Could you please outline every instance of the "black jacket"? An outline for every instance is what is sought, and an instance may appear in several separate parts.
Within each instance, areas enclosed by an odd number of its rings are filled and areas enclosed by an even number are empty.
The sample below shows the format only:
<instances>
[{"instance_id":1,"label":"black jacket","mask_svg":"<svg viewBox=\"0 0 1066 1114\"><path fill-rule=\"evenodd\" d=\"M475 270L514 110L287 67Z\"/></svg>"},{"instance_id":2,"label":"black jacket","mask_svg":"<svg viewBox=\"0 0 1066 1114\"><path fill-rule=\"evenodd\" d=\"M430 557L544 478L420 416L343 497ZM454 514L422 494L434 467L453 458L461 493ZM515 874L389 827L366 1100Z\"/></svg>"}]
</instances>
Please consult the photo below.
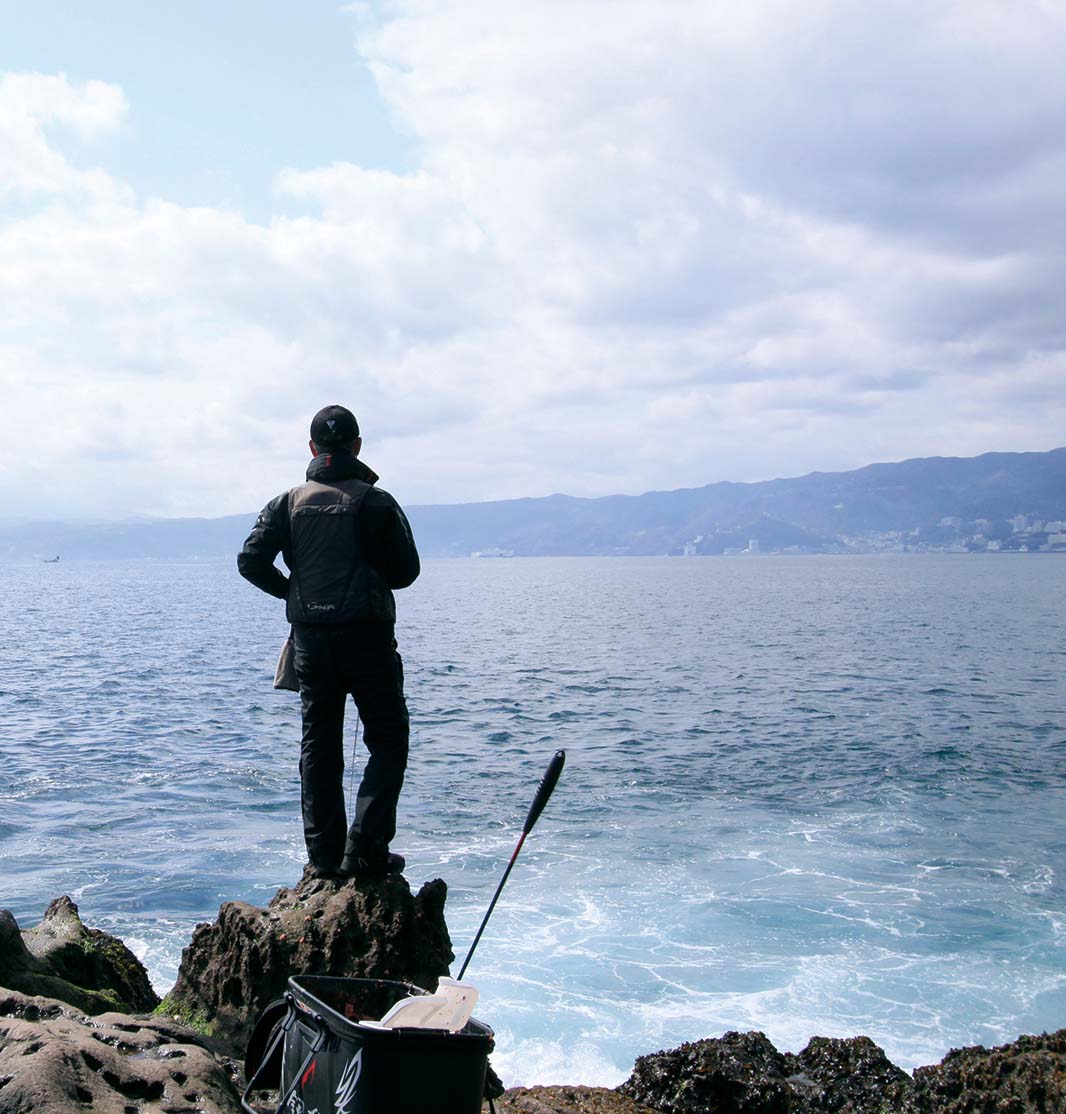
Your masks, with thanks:
<instances>
[{"instance_id":1,"label":"black jacket","mask_svg":"<svg viewBox=\"0 0 1066 1114\"><path fill-rule=\"evenodd\" d=\"M307 483L278 496L265 506L237 559L240 574L268 594L287 600L286 612L289 622L394 622L395 606L391 590L410 586L421 570L417 551L406 516L391 495L373 486L378 476L358 459L344 452L314 457L307 469ZM273 564L279 551L291 574L287 576Z\"/></svg>"}]
</instances>

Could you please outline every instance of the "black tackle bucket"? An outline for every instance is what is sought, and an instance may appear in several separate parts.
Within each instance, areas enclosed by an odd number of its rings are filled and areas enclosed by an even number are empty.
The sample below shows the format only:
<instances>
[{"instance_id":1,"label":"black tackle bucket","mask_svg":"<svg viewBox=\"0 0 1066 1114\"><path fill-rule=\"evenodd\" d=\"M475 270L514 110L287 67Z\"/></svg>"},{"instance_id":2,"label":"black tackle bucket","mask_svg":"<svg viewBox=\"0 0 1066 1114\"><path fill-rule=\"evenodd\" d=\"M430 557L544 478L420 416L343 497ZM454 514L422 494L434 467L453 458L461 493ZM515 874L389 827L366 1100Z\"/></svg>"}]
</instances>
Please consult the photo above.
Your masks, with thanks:
<instances>
[{"instance_id":1,"label":"black tackle bucket","mask_svg":"<svg viewBox=\"0 0 1066 1114\"><path fill-rule=\"evenodd\" d=\"M399 999L428 992L403 982L304 975L290 977L286 997L265 1009L250 1043L246 1067L249 1083L241 1104L249 1114L261 1114L247 1100L252 1091L267 1087L280 1089L278 1112L301 1111L340 1114L481 1114L488 1057L494 1046L492 1028L473 1018L457 1033L424 1029L371 1029L358 1025L359 1020L379 1020Z\"/></svg>"}]
</instances>

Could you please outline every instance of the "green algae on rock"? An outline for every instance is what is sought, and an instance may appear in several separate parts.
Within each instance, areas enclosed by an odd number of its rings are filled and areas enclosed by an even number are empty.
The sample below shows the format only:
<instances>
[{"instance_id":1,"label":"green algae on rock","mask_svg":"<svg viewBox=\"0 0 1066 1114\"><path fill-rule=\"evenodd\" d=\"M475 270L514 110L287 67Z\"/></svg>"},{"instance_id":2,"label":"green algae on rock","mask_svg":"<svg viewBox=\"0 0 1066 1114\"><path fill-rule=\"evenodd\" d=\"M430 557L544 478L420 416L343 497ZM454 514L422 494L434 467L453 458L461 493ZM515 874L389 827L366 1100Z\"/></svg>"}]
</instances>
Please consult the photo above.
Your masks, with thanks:
<instances>
[{"instance_id":1,"label":"green algae on rock","mask_svg":"<svg viewBox=\"0 0 1066 1114\"><path fill-rule=\"evenodd\" d=\"M48 906L41 924L21 933L30 953L49 967L51 973L81 988L115 996L115 1008L130 1012L150 1012L160 1001L152 987L145 967L121 940L100 930L87 927L81 920L77 905L68 897L62 896Z\"/></svg>"},{"instance_id":2,"label":"green algae on rock","mask_svg":"<svg viewBox=\"0 0 1066 1114\"><path fill-rule=\"evenodd\" d=\"M61 897L50 903L41 924L22 932L10 911L0 909L0 986L31 995L38 995L63 1001L90 1015L115 1010L133 1012L152 1010L158 1002L143 965L121 941L100 930L87 928L81 921L77 907L68 897Z\"/></svg>"}]
</instances>

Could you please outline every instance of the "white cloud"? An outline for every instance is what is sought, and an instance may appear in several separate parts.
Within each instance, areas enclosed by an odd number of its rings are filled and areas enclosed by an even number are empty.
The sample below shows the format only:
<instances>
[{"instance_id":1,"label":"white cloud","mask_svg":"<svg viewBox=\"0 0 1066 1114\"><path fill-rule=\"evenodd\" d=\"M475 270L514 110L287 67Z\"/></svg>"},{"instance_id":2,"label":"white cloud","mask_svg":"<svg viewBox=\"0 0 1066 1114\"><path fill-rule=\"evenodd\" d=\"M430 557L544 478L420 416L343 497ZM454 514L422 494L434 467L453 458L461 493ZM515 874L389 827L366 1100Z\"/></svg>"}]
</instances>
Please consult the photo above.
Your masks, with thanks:
<instances>
[{"instance_id":1,"label":"white cloud","mask_svg":"<svg viewBox=\"0 0 1066 1114\"><path fill-rule=\"evenodd\" d=\"M122 188L101 170L78 171L74 169L49 141L48 131L65 128L84 138L91 138L118 128L126 117L127 105L120 89L100 81L91 81L81 85L71 84L65 75L54 76L31 73L0 75L0 201L9 195L50 194L81 194L93 199L111 197Z\"/></svg>"},{"instance_id":2,"label":"white cloud","mask_svg":"<svg viewBox=\"0 0 1066 1114\"><path fill-rule=\"evenodd\" d=\"M859 465L878 457L1052 447L1066 427L1066 340L1058 301L1066 276L1062 255L1066 20L1060 3L844 3L577 0L529 5L491 0L393 0L378 24L359 6L360 45L398 122L420 142L421 164L407 175L342 164L296 172L279 152L278 194L308 211L258 226L237 213L140 200L100 169L78 167L64 132L86 140L124 125L126 100L112 84L13 74L0 81L0 189L19 206L0 216L0 378L8 403L0 417L0 511L41 511L25 472L40 442L39 414L56 434L64 497L87 512L217 513L253 509L299 476L309 414L325 401L347 401L361 414L370 461L406 501L454 501L561 490L590 495Z\"/></svg>"}]
</instances>

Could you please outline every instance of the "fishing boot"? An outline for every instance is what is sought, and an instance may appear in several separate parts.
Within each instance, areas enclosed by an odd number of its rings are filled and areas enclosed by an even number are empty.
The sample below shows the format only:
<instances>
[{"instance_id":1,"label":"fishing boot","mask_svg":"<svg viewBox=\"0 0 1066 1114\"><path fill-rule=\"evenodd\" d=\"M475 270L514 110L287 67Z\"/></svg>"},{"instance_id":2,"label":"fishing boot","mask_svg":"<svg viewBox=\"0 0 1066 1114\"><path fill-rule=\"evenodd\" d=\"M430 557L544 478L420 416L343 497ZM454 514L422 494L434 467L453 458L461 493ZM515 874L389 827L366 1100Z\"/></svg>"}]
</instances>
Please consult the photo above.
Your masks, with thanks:
<instances>
[{"instance_id":1,"label":"fishing boot","mask_svg":"<svg viewBox=\"0 0 1066 1114\"><path fill-rule=\"evenodd\" d=\"M406 865L404 856L394 853L386 852L378 855L362 854L352 855L346 854L340 866L340 874L360 880L379 881L390 875L401 875Z\"/></svg>"}]
</instances>

